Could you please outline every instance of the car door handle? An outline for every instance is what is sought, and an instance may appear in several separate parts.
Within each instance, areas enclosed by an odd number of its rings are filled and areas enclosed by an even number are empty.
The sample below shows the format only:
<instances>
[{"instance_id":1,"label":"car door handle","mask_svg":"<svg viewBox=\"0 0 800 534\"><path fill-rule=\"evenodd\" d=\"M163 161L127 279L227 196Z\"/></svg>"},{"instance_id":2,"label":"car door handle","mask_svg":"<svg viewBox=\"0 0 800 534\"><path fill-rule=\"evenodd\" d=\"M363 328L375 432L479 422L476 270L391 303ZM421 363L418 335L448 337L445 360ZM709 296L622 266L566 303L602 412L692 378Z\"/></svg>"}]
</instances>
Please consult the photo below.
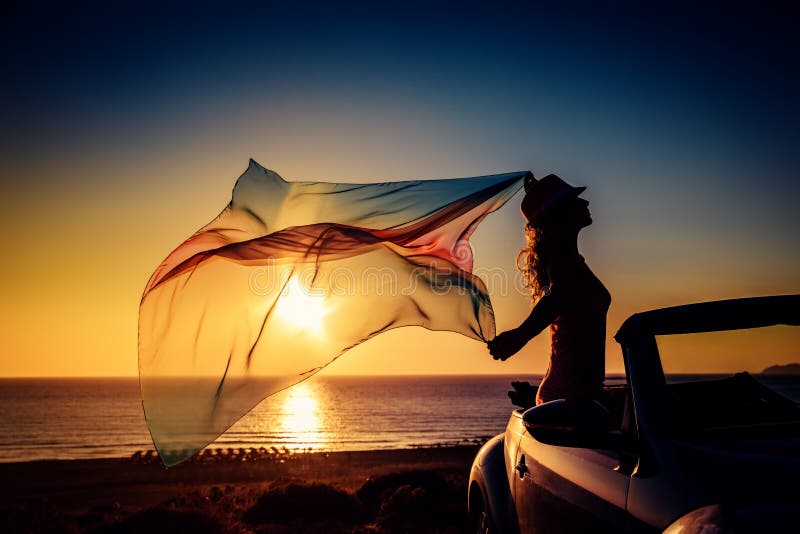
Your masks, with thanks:
<instances>
[{"instance_id":1,"label":"car door handle","mask_svg":"<svg viewBox=\"0 0 800 534\"><path fill-rule=\"evenodd\" d=\"M526 465L525 458L524 456L521 456L518 462L515 467L516 471L517 471L520 478L520 479L524 478L525 473L529 471Z\"/></svg>"}]
</instances>

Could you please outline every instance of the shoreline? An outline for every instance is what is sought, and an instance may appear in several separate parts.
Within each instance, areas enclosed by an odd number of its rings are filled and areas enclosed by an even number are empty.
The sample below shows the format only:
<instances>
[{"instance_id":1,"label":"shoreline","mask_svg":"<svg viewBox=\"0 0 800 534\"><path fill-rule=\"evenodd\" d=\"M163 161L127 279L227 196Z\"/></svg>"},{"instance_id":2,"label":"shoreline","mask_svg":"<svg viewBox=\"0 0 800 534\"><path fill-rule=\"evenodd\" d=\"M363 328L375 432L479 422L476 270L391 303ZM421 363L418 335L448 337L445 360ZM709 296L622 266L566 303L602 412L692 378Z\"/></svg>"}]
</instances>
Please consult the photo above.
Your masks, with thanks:
<instances>
[{"instance_id":1,"label":"shoreline","mask_svg":"<svg viewBox=\"0 0 800 534\"><path fill-rule=\"evenodd\" d=\"M359 448L353 449L298 447L289 448L284 444L253 446L227 446L223 443L213 447L209 445L181 463L197 463L223 461L248 461L271 460L305 454L360 453L367 453L383 451L416 450L435 449L480 446L493 437L496 434L438 442L402 444L377 448ZM155 448L133 450L132 454L88 457L69 457L63 458L55 457L11 459L7 460L0 458L0 466L12 464L24 464L36 462L61 462L126 460L138 463L162 463Z\"/></svg>"},{"instance_id":2,"label":"shoreline","mask_svg":"<svg viewBox=\"0 0 800 534\"><path fill-rule=\"evenodd\" d=\"M453 507L456 530L443 531L459 531L466 516L466 487L472 460L479 447L475 445L360 451L284 453L265 458L245 460L235 456L214 461L185 462L167 469L160 461L144 463L127 458L72 460L37 460L0 464L0 478L9 481L0 488L0 527L12 520L10 532L27 528L12 522L16 517L33 517L37 525L53 521L66 524L65 532L82 531L90 523L92 528L119 525L148 513L189 513L212 519L223 527L213 532L258 531L261 527L244 522L244 517L260 498L284 491L287 485L309 492L322 485L351 499L364 490L369 480L388 479L399 481L393 491L408 491L409 484L398 483L409 473L426 473L423 478L439 480L448 487L446 496L438 496L438 506ZM315 531L312 518L305 517L288 521L297 529ZM372 530L381 521L378 514L365 520ZM216 505L222 495L230 502L224 506Z\"/></svg>"}]
</instances>

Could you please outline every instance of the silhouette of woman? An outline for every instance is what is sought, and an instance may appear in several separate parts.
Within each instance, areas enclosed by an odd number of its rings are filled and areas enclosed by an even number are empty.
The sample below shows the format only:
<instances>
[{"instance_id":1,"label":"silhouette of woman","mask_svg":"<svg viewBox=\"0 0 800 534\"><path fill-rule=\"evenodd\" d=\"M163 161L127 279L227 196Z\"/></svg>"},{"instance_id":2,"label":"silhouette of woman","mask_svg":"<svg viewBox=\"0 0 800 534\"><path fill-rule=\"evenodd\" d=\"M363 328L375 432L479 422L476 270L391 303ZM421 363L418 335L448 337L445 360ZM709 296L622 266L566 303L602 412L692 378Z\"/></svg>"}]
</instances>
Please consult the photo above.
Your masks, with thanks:
<instances>
[{"instance_id":1,"label":"silhouette of woman","mask_svg":"<svg viewBox=\"0 0 800 534\"><path fill-rule=\"evenodd\" d=\"M535 401L537 405L554 399L599 399L602 395L605 370L606 315L611 301L610 293L590 269L578 251L577 238L580 230L592 223L587 200L578 197L586 187L572 187L553 173L537 181L531 174L525 180L525 195L520 208L528 222L525 228L527 245L518 255L517 263L536 302L530 314L520 326L500 334L486 344L494 359L507 360L549 325L551 336L551 355L547 371L539 386Z\"/></svg>"}]
</instances>

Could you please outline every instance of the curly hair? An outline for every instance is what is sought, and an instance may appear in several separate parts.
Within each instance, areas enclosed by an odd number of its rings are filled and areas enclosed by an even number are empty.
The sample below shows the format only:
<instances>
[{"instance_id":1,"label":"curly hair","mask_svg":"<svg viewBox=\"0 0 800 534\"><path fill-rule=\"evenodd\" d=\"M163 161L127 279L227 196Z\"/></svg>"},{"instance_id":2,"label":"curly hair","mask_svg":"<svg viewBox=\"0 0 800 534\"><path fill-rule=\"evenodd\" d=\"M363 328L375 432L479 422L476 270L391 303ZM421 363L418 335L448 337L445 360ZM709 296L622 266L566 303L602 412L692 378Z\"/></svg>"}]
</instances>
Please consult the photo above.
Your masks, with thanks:
<instances>
[{"instance_id":1,"label":"curly hair","mask_svg":"<svg viewBox=\"0 0 800 534\"><path fill-rule=\"evenodd\" d=\"M548 292L550 283L548 271L548 252L546 244L548 232L546 226L529 222L525 227L526 246L518 253L516 261L517 267L522 273L524 286L531 291L532 305L539 298Z\"/></svg>"}]
</instances>

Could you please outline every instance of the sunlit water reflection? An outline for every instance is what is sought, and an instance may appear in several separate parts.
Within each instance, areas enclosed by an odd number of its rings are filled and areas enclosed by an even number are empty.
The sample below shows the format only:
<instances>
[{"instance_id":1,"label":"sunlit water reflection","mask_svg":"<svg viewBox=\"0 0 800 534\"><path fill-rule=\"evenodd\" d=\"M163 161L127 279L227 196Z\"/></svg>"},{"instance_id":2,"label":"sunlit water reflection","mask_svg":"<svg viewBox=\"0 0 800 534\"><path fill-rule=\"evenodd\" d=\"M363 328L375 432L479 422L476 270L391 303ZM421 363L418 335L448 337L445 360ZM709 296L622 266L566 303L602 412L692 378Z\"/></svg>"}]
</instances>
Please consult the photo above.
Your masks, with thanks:
<instances>
[{"instance_id":1,"label":"sunlit water reflection","mask_svg":"<svg viewBox=\"0 0 800 534\"><path fill-rule=\"evenodd\" d=\"M338 377L318 376L265 400L215 441L209 448L278 448L335 451L397 448L481 439L504 430L512 408L506 394L512 380L531 379L527 376L395 377ZM1 462L54 458L85 458L129 456L136 451L153 448L143 417L138 379L17 379L0 381L0 458ZM800 385L796 377L762 377L762 381L793 399L800 400Z\"/></svg>"},{"instance_id":2,"label":"sunlit water reflection","mask_svg":"<svg viewBox=\"0 0 800 534\"><path fill-rule=\"evenodd\" d=\"M319 413L319 403L317 397L317 387L308 383L302 383L294 386L288 391L279 413L280 430L284 433L282 440L287 448L291 450L323 449L326 441L325 435L322 431L322 424Z\"/></svg>"}]
</instances>

